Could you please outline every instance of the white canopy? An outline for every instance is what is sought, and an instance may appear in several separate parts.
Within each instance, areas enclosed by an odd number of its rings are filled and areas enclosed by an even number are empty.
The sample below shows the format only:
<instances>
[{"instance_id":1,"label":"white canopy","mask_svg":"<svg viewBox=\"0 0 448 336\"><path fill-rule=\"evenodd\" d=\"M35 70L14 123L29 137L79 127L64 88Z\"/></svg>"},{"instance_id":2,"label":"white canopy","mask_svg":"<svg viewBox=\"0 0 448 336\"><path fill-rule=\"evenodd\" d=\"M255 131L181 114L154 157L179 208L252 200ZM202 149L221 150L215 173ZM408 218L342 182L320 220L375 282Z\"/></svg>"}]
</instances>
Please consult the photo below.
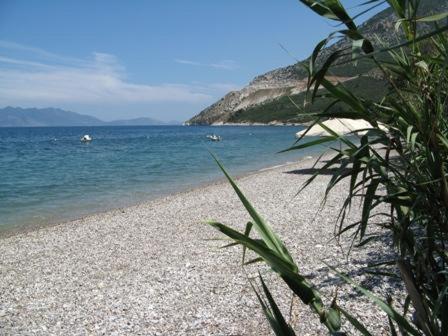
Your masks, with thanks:
<instances>
[{"instance_id":1,"label":"white canopy","mask_svg":"<svg viewBox=\"0 0 448 336\"><path fill-rule=\"evenodd\" d=\"M359 130L368 128L372 128L371 124L364 120L357 120L341 118L335 118L321 122L328 128L339 134L345 134ZM306 136L327 136L331 135L323 128L319 125L316 124L309 130ZM300 137L305 133L306 129L296 133L296 137ZM367 133L366 131L361 131L356 133L360 135ZM384 129L384 126L380 126L380 128Z\"/></svg>"}]
</instances>

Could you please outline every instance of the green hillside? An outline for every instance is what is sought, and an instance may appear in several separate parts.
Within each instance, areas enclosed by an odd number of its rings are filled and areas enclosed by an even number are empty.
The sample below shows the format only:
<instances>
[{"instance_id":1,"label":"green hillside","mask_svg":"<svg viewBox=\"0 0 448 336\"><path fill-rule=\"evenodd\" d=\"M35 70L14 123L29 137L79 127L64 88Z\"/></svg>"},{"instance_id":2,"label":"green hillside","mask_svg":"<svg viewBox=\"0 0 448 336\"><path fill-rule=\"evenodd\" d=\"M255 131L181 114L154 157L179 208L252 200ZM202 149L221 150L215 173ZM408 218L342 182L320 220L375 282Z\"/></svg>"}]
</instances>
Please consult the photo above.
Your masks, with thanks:
<instances>
[{"instance_id":1,"label":"green hillside","mask_svg":"<svg viewBox=\"0 0 448 336\"><path fill-rule=\"evenodd\" d=\"M229 119L229 123L268 123L274 121L287 122L291 123L296 122L301 123L306 122L312 119L306 116L297 116L301 112L311 113L321 111L332 101L326 98L319 99L305 110L299 110L297 106L302 107L305 97L305 92L289 97L284 96L264 104L257 105L243 110L236 111ZM375 101L380 99L385 93L388 88L384 80L374 78L365 76L362 76L346 82L342 85L344 85L356 94ZM345 109L341 104L335 104L332 109ZM320 93L325 94L322 90Z\"/></svg>"},{"instance_id":2,"label":"green hillside","mask_svg":"<svg viewBox=\"0 0 448 336\"><path fill-rule=\"evenodd\" d=\"M298 108L290 101L291 97L297 104L302 107L305 93L297 94L290 97L286 96L295 86L302 87L301 81L306 81L307 75L304 65L308 64L309 58L292 65L274 70L257 77L241 90L231 92L190 119L186 124L199 125L248 122L253 123L288 122L306 122L309 118L302 116L298 117ZM343 65L332 67L329 74L342 78L363 76L344 83L348 87L371 99L379 99L387 88L386 84L381 80L375 65L370 59L366 58L358 61L356 65L350 62ZM394 28L397 21L392 9L388 8L378 13L363 23L360 29L363 35L373 41L376 49L395 43L403 37ZM448 0L425 0L420 2L420 15L428 15L448 10ZM323 49L317 60L319 66L337 49L351 48L351 45L347 39L342 39ZM322 110L330 102L324 99L318 101L304 112L313 112ZM419 35L434 29L432 23L422 23L419 27ZM275 93L282 85L285 93L281 96ZM377 61L381 58L386 56L377 55ZM333 108L343 108L341 105Z\"/></svg>"}]
</instances>

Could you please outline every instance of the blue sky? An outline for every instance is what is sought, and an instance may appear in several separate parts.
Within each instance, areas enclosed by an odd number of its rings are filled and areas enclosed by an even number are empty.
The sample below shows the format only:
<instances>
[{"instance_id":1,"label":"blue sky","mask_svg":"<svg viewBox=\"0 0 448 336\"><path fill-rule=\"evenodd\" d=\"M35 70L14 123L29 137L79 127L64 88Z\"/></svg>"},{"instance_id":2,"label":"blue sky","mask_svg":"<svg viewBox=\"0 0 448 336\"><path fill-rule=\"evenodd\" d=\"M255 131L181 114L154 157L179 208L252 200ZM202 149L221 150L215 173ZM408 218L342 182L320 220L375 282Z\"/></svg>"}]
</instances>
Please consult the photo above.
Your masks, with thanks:
<instances>
[{"instance_id":1,"label":"blue sky","mask_svg":"<svg viewBox=\"0 0 448 336\"><path fill-rule=\"evenodd\" d=\"M294 58L302 59L308 56L316 43L335 28L331 22L323 20L295 0L228 0L224 1L146 0L121 1L107 0L83 0L71 1L51 0L39 1L17 0L0 0L0 107L8 105L27 107L58 107L108 120L120 118L151 117L163 120L186 120L230 91L244 86L255 76L278 67L295 63ZM344 1L348 8L363 1ZM290 55L283 50L280 45L288 49Z\"/></svg>"}]
</instances>

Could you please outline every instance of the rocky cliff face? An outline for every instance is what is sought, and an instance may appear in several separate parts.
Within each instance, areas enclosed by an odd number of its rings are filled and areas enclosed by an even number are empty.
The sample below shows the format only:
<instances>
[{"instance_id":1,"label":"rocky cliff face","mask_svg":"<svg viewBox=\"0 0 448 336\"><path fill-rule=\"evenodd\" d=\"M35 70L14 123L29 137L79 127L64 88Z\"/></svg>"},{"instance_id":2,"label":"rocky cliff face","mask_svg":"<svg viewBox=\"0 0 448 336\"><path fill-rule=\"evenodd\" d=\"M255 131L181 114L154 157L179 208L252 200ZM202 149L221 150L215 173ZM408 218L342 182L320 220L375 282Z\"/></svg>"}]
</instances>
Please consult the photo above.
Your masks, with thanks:
<instances>
[{"instance_id":1,"label":"rocky cliff face","mask_svg":"<svg viewBox=\"0 0 448 336\"><path fill-rule=\"evenodd\" d=\"M294 71L287 69L288 67L275 70L255 78L249 85L238 91L232 91L215 103L207 108L187 122L186 124L198 125L219 124L225 123L234 112L275 99L282 96L295 94L306 89L306 79L298 77Z\"/></svg>"},{"instance_id":2,"label":"rocky cliff face","mask_svg":"<svg viewBox=\"0 0 448 336\"><path fill-rule=\"evenodd\" d=\"M284 96L298 94L306 89L307 75L301 64L306 60L296 64L274 70L266 73L255 78L245 87L239 91L232 91L215 103L205 109L185 123L188 125L199 125L222 124L226 123L236 112L245 110L252 107L274 101ZM378 39L385 44L393 43L397 38L394 26L396 19L391 9L386 9L369 19L361 26L361 30L365 36L374 41ZM375 73L371 66L364 65L355 69L352 67L335 68L334 74L338 77L332 78L336 81L344 81L360 73L368 74ZM448 0L427 0L422 2L422 14L430 12L445 10L448 8ZM343 39L323 51L321 55L323 60L337 49L343 48L348 42Z\"/></svg>"}]
</instances>

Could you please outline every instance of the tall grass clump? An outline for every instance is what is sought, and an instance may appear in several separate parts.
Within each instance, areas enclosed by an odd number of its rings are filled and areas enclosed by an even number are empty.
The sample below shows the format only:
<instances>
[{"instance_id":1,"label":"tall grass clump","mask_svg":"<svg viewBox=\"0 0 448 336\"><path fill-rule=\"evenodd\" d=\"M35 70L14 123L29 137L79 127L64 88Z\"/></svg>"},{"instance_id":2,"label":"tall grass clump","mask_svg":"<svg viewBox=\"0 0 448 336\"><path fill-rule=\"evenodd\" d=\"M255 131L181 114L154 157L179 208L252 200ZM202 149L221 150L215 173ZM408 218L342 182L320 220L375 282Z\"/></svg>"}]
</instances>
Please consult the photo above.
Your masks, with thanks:
<instances>
[{"instance_id":1,"label":"tall grass clump","mask_svg":"<svg viewBox=\"0 0 448 336\"><path fill-rule=\"evenodd\" d=\"M394 32L397 36L396 44L386 45L365 36L338 0L300 0L304 5L319 15L336 22L341 29L317 44L307 66L308 76L307 104L312 104L323 96L333 99L328 107L312 115L313 125L318 124L330 134L313 142L305 142L302 137L289 150L297 150L324 143L338 141L344 145L330 149L334 154L331 159L321 164L316 174L310 177L301 190L307 186L322 172L334 171L326 190L326 195L337 185L344 181L347 191L336 225L336 235L349 235L358 246L367 246L373 237L368 234L376 223L371 219L380 211L385 219L378 234L392 236L395 258L377 266L379 275L383 266L396 265L406 296L404 308L398 312L387 299L378 297L343 274L335 272L344 280L370 299L386 313L391 335L421 335L448 336L448 127L447 114L448 66L447 13L421 15L421 7L428 4L418 0L371 0L364 3L363 13L382 3L387 3L395 14ZM340 319L344 319L363 335L370 335L370 331L352 314L338 306L336 300L329 306L325 306L319 292L301 273L286 247L270 226L256 211L221 165L220 166L252 218L243 233L217 222L209 223L242 247L253 251L285 282L294 294L316 314L332 335L342 335ZM333 69L345 65L367 60L373 62L390 89L380 101L358 96L342 84L327 79ZM262 308L276 335L295 335L294 331L283 316L260 274L262 293L255 291ZM370 125L356 142L351 135L338 134L320 122L332 118L365 119ZM354 199L361 200L361 219L354 223L346 223L346 215ZM346 42L341 44L324 55L324 49L336 38L343 38ZM251 238L252 227L257 231L259 238ZM344 109L331 109L335 104L344 105Z\"/></svg>"}]
</instances>

